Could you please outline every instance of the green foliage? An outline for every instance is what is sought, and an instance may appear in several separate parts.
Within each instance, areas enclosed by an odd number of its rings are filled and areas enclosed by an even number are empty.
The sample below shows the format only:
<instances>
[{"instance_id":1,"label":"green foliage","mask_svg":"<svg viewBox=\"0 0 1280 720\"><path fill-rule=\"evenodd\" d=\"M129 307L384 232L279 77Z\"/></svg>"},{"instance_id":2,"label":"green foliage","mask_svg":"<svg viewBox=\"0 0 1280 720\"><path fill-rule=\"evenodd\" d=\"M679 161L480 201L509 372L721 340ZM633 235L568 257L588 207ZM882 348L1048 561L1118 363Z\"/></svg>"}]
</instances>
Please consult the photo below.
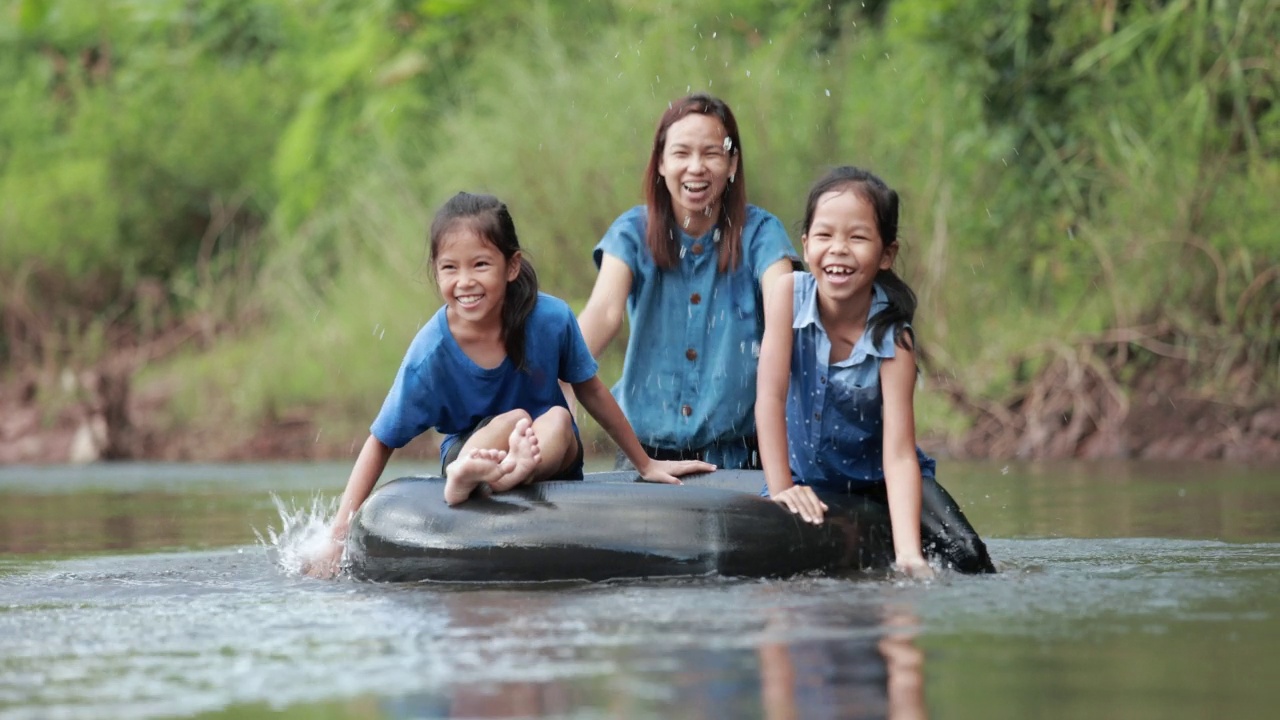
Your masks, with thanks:
<instances>
[{"instance_id":1,"label":"green foliage","mask_svg":"<svg viewBox=\"0 0 1280 720\"><path fill-rule=\"evenodd\" d=\"M977 395L999 396L1037 363L1036 349L1123 330L1208 358L1197 381L1224 394L1239 393L1242 366L1252 388L1280 389L1274 196L1280 191L1280 131L1274 41L1280 30L1275 2L1000 0L994 2L762 0L667 4L620 0L495 3L470 0L136 1L11 0L0 8L0 202L0 286L27 289L0 297L0 318L26 330L0 339L0 359L21 356L23 343L47 342L59 312L74 311L79 329L158 318L256 324L209 359L185 358L173 367L191 389L179 406L216 393L228 413L251 420L309 407L320 416L367 419L376 409L405 346L439 301L423 265L426 228L436 205L461 188L492 192L507 201L546 289L581 307L595 277L589 251L617 214L642 199L640 180L656 121L668 101L701 89L728 99L740 120L749 197L795 227L808 184L833 163L867 165L904 196L902 271L921 297L918 325L931 367ZM175 314L140 310L139 284L159 282ZM88 277L99 291L39 296L33 273L71 289ZM604 362L607 382L620 370L620 338ZM51 302L43 320L21 310Z\"/></svg>"},{"instance_id":2,"label":"green foliage","mask_svg":"<svg viewBox=\"0 0 1280 720\"><path fill-rule=\"evenodd\" d=\"M979 175L1002 202L985 247L995 253L1004 228L1018 227L1020 243L1000 243L1000 266L1013 272L1002 279L1042 317L1056 315L1077 333L1098 333L1110 328L1148 327L1178 342L1218 343L1227 327L1243 328L1231 302L1256 281L1258 259L1268 268L1280 261L1280 245L1270 233L1239 233L1235 208L1264 204L1276 186L1245 181L1245 177L1274 174L1280 139L1274 132L1276 95L1273 37L1280 26L1274 3L1152 2L1087 4L1041 0L1009 0L1003 14L961 3L935 16L927 33L963 64L982 96L986 125L1007 135L1017 159L1002 176ZM1275 308L1251 318L1247 353L1226 360L1226 364L1255 363L1253 375L1276 385L1275 363L1280 355L1273 332ZM954 33L955 26L980 28L974 34ZM1259 215L1245 221L1268 225Z\"/></svg>"}]
</instances>

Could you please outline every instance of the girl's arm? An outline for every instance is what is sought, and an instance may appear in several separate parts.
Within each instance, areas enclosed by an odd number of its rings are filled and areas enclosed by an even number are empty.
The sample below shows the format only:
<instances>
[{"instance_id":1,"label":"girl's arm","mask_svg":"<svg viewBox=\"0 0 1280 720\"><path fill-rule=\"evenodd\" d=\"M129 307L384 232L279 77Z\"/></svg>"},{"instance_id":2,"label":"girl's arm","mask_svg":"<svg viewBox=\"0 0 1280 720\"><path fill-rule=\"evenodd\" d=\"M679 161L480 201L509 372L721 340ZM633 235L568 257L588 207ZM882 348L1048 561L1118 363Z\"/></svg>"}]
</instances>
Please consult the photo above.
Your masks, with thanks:
<instances>
[{"instance_id":1,"label":"girl's arm","mask_svg":"<svg viewBox=\"0 0 1280 720\"><path fill-rule=\"evenodd\" d=\"M788 462L788 442L785 414L792 345L793 276L787 276L778 281L765 298L765 326L758 363L755 416L760 457L770 495L775 496L793 486Z\"/></svg>"},{"instance_id":2,"label":"girl's arm","mask_svg":"<svg viewBox=\"0 0 1280 720\"><path fill-rule=\"evenodd\" d=\"M679 484L678 476L701 472L711 472L717 468L713 465L700 461L660 461L651 459L643 450L633 429L609 390L596 375L589 380L573 385L573 390L582 405L618 445L622 452L633 464L646 481Z\"/></svg>"},{"instance_id":3,"label":"girl's arm","mask_svg":"<svg viewBox=\"0 0 1280 720\"><path fill-rule=\"evenodd\" d=\"M330 528L330 546L311 561L304 571L309 575L317 577L331 577L337 573L350 522L355 512L368 497L393 453L393 449L385 445L371 434L363 446L350 475L337 512Z\"/></svg>"},{"instance_id":4,"label":"girl's arm","mask_svg":"<svg viewBox=\"0 0 1280 720\"><path fill-rule=\"evenodd\" d=\"M933 575L922 554L921 527L922 480L916 449L913 397L916 374L915 352L898 346L893 357L882 361L880 373L883 399L883 461L896 559L899 568L911 575L926 577Z\"/></svg>"},{"instance_id":5,"label":"girl's arm","mask_svg":"<svg viewBox=\"0 0 1280 720\"><path fill-rule=\"evenodd\" d=\"M788 274L779 278L765 294L765 328L758 365L755 413L759 452L770 496L809 522L821 522L826 507L807 486L796 486L792 480L789 466L788 441L785 415L787 393L791 370L793 294L795 276Z\"/></svg>"}]
</instances>

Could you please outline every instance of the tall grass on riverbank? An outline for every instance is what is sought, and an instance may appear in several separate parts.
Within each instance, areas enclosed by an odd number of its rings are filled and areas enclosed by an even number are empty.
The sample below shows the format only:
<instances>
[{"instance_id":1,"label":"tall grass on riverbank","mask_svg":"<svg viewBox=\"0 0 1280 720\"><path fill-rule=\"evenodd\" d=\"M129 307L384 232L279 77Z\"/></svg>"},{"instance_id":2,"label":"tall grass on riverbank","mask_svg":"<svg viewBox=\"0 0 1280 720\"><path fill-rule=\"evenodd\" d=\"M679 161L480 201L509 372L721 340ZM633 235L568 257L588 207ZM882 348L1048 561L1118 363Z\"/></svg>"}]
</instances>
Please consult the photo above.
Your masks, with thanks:
<instances>
[{"instance_id":1,"label":"tall grass on riverbank","mask_svg":"<svg viewBox=\"0 0 1280 720\"><path fill-rule=\"evenodd\" d=\"M517 9L463 1L451 10L378 1L354 10L332 0L293 5L212 3L206 15L122 12L97 37L54 10L34 29L0 36L20 53L3 65L21 105L0 110L0 182L41 192L5 192L0 234L23 239L0 250L5 326L42 333L8 333L0 346L10 361L66 363L85 338L28 310L45 299L26 278L49 273L70 288L80 267L118 270L74 303L85 327L136 329L145 313L138 287L158 287L169 316L207 318L208 353L148 367L138 385L177 387L165 421L189 428L213 418L250 427L284 418L307 418L344 450L374 415L408 341L440 302L425 266L425 230L433 208L459 188L492 192L508 202L546 290L581 308L595 276L589 251L615 216L642 198L639 183L654 125L667 102L690 91L707 90L731 102L742 124L750 197L795 229L807 185L830 164L854 163L874 169L904 194L902 268L922 299L917 325L927 361L921 425L957 438L975 421L1006 437L1002 454L1067 454L1126 419L1133 389L1158 368L1178 367L1184 393L1248 410L1280 395L1280 243L1273 229L1280 174L1276 3L1267 0L1069 3L1011 0L977 6L922 1L709 3L692 8L652 8L631 2L537 3ZM46 77L50 43L66 59L87 46L112 49L108 69L86 60ZM620 372L621 338L603 361L607 382ZM37 218L64 206L78 212L46 226Z\"/></svg>"}]
</instances>

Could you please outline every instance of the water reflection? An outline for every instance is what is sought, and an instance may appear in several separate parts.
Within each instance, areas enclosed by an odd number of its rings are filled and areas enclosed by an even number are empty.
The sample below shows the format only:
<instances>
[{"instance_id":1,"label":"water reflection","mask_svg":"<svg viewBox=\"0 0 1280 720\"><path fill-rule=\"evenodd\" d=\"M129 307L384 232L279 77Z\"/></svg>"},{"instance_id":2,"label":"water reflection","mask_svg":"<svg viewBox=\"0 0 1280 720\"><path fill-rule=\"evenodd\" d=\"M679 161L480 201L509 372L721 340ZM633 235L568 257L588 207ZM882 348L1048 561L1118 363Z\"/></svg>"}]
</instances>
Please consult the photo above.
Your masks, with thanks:
<instances>
[{"instance_id":1,"label":"water reflection","mask_svg":"<svg viewBox=\"0 0 1280 720\"><path fill-rule=\"evenodd\" d=\"M499 654L504 644L534 648L533 655L524 662L531 671L543 663L554 663L557 659L555 645L540 642L539 623L512 622L513 618L525 616L544 617L557 615L554 594L496 595L483 604L475 604L466 592L442 595L450 619L442 635L454 638L464 638L481 646L488 646L495 641ZM511 680L494 682L455 683L440 698L428 699L438 717L457 718L501 718L566 716L588 703L589 698L583 697L582 687L570 681ZM428 708L420 705L407 715L396 713L394 717L420 717ZM485 663L498 658L488 658L483 653L475 661Z\"/></svg>"},{"instance_id":2,"label":"water reflection","mask_svg":"<svg viewBox=\"0 0 1280 720\"><path fill-rule=\"evenodd\" d=\"M1213 538L1231 541L1280 539L1280 495L1275 492L1274 473L1262 468L1211 462L1182 462L1080 461L1055 463L957 463L948 487L962 504L969 519L989 537L1152 537Z\"/></svg>"},{"instance_id":3,"label":"water reflection","mask_svg":"<svg viewBox=\"0 0 1280 720\"><path fill-rule=\"evenodd\" d=\"M798 642L764 641L758 650L763 717L773 720L792 720L796 718L881 718L922 719L928 717L923 690L924 653L914 644L919 620L909 607L889 605L882 608L879 623L871 626L867 637L841 641L817 640ZM787 621L783 618L774 620L771 624L785 626Z\"/></svg>"},{"instance_id":4,"label":"water reflection","mask_svg":"<svg viewBox=\"0 0 1280 720\"><path fill-rule=\"evenodd\" d=\"M447 608L448 624L436 637L499 652L489 657L455 656L456 671L466 676L466 665L505 664L503 675L526 675L529 679L492 681L484 678L452 683L435 690L385 700L380 707L383 718L495 718L568 717L590 707L604 717L763 718L786 720L798 718L928 718L923 687L924 652L914 644L920 621L910 604L850 604L844 600L778 608L776 588L765 586L739 607L741 633L707 641L705 629L668 627L678 638L651 634L640 643L629 637L613 649L599 647L599 638L617 634L627 620L581 614L571 619L577 603L554 592L503 595L454 593L434 597ZM577 646L572 636L591 637L593 647ZM541 667L558 667L551 677L539 677ZM702 633L701 642L685 633Z\"/></svg>"},{"instance_id":5,"label":"water reflection","mask_svg":"<svg viewBox=\"0 0 1280 720\"><path fill-rule=\"evenodd\" d=\"M130 550L172 547L184 544L184 536L191 537L190 523L183 523L182 498L161 493L112 493L92 492L75 495L10 495L0 516L0 552L26 555L63 554L109 550Z\"/></svg>"}]
</instances>

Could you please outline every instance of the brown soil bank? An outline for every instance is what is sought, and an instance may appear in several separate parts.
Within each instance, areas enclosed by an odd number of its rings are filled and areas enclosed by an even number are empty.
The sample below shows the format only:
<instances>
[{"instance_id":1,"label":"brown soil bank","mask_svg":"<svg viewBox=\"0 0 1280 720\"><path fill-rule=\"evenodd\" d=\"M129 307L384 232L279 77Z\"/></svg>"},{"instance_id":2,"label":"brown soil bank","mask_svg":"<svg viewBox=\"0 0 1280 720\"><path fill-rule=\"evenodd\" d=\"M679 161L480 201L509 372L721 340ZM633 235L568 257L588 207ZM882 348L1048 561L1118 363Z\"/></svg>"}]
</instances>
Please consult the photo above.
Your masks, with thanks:
<instances>
[{"instance_id":1,"label":"brown soil bank","mask_svg":"<svg viewBox=\"0 0 1280 720\"><path fill-rule=\"evenodd\" d=\"M1110 368L1112 364L1085 350L1060 351L1048 365L1002 403L985 402L968 397L961 389L943 386L951 399L975 421L965 435L947 443L951 455L958 457L1045 459L1075 458L1214 459L1270 463L1280 462L1280 401L1275 397L1258 397L1257 368L1239 367L1231 379L1239 397L1195 391L1191 363L1173 357L1144 362L1123 381Z\"/></svg>"},{"instance_id":2,"label":"brown soil bank","mask_svg":"<svg viewBox=\"0 0 1280 720\"><path fill-rule=\"evenodd\" d=\"M929 451L950 457L1043 459L1076 458L1219 459L1280 464L1280 407L1274 398L1252 402L1230 402L1218 397L1202 397L1187 389L1191 371L1187 362L1164 360L1141 370L1122 386L1102 365L1082 356L1065 355L1053 361L1004 402L979 401L944 383L940 388L974 420L969 431L958 437L923 440ZM59 378L63 399L56 408L41 400L40 384L30 377L0 384L0 464L87 462L104 460L221 461L353 459L364 435L325 433L304 410L250 429L228 422L178 430L158 424L167 400L163 388L132 393L128 370L97 370ZM409 457L432 458L435 445L426 437L410 445Z\"/></svg>"}]
</instances>

